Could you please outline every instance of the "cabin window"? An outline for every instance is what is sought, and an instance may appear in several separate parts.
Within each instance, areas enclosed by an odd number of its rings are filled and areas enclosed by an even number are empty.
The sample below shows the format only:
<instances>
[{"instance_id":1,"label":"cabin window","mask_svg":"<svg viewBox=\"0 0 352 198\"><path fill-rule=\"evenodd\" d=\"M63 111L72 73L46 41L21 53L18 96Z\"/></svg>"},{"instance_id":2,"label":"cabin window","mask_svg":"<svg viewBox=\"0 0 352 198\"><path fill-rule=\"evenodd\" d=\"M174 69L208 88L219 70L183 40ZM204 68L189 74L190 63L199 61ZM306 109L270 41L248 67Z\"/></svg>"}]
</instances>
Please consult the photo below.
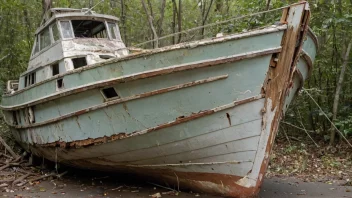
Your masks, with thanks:
<instances>
[{"instance_id":1,"label":"cabin window","mask_svg":"<svg viewBox=\"0 0 352 198\"><path fill-rule=\"evenodd\" d=\"M52 28L52 32L54 41L60 40L60 34L56 23L55 23L50 27Z\"/></svg>"},{"instance_id":2,"label":"cabin window","mask_svg":"<svg viewBox=\"0 0 352 198\"><path fill-rule=\"evenodd\" d=\"M60 22L62 31L63 38L71 38L73 37L72 32L71 25L69 21L62 21Z\"/></svg>"},{"instance_id":3,"label":"cabin window","mask_svg":"<svg viewBox=\"0 0 352 198\"><path fill-rule=\"evenodd\" d=\"M102 91L104 95L105 98L107 99L111 98L118 97L118 95L116 91L113 87L109 87L109 88L102 89Z\"/></svg>"},{"instance_id":4,"label":"cabin window","mask_svg":"<svg viewBox=\"0 0 352 198\"><path fill-rule=\"evenodd\" d=\"M35 73L32 73L31 76L31 84L34 84L36 80L36 76Z\"/></svg>"},{"instance_id":5,"label":"cabin window","mask_svg":"<svg viewBox=\"0 0 352 198\"><path fill-rule=\"evenodd\" d=\"M100 55L98 56L102 59L108 59L115 58L115 56L109 55Z\"/></svg>"},{"instance_id":6,"label":"cabin window","mask_svg":"<svg viewBox=\"0 0 352 198\"><path fill-rule=\"evenodd\" d=\"M108 23L110 33L111 37L111 39L116 39L116 24L112 23Z\"/></svg>"},{"instance_id":7,"label":"cabin window","mask_svg":"<svg viewBox=\"0 0 352 198\"><path fill-rule=\"evenodd\" d=\"M36 72L31 72L33 73L28 74L25 76L24 87L26 87L36 83Z\"/></svg>"},{"instance_id":8,"label":"cabin window","mask_svg":"<svg viewBox=\"0 0 352 198\"><path fill-rule=\"evenodd\" d=\"M29 77L25 76L24 87L27 87L27 84L28 80L27 82L28 78Z\"/></svg>"},{"instance_id":9,"label":"cabin window","mask_svg":"<svg viewBox=\"0 0 352 198\"><path fill-rule=\"evenodd\" d=\"M35 54L39 52L39 40L37 35L36 38L34 53L32 54Z\"/></svg>"},{"instance_id":10,"label":"cabin window","mask_svg":"<svg viewBox=\"0 0 352 198\"><path fill-rule=\"evenodd\" d=\"M106 28L104 24L105 23L100 21L82 20L72 20L72 25L75 37L78 38L108 38L107 35Z\"/></svg>"},{"instance_id":11,"label":"cabin window","mask_svg":"<svg viewBox=\"0 0 352 198\"><path fill-rule=\"evenodd\" d=\"M57 82L57 86L58 90L64 88L64 84L63 79L58 79Z\"/></svg>"},{"instance_id":12,"label":"cabin window","mask_svg":"<svg viewBox=\"0 0 352 198\"><path fill-rule=\"evenodd\" d=\"M109 31L110 31L111 39L116 39L120 40L120 36L118 28L116 24L114 23L108 23Z\"/></svg>"},{"instance_id":13,"label":"cabin window","mask_svg":"<svg viewBox=\"0 0 352 198\"><path fill-rule=\"evenodd\" d=\"M44 29L42 33L40 33L40 50L41 50L49 46L51 43L49 28L48 27Z\"/></svg>"},{"instance_id":14,"label":"cabin window","mask_svg":"<svg viewBox=\"0 0 352 198\"><path fill-rule=\"evenodd\" d=\"M74 68L75 69L82 67L87 65L87 62L85 57L81 57L79 58L73 58L72 61Z\"/></svg>"},{"instance_id":15,"label":"cabin window","mask_svg":"<svg viewBox=\"0 0 352 198\"><path fill-rule=\"evenodd\" d=\"M58 75L59 73L59 64L54 64L50 67L52 67L52 76Z\"/></svg>"}]
</instances>

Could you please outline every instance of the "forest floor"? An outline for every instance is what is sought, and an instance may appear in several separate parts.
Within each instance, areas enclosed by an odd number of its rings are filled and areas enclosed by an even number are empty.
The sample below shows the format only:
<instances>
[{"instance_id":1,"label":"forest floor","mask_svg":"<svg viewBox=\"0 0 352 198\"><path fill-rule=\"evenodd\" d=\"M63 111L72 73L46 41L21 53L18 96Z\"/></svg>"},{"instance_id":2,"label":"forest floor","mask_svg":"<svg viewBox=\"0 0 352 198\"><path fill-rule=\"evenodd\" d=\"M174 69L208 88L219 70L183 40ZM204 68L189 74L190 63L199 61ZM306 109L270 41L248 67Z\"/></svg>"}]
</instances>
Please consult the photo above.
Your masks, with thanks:
<instances>
[{"instance_id":1,"label":"forest floor","mask_svg":"<svg viewBox=\"0 0 352 198\"><path fill-rule=\"evenodd\" d=\"M264 183L259 194L259 198L273 197L271 198L292 197L352 197L352 161L351 157L352 153L350 149L343 146L331 148L325 146L320 148L315 147L313 143L305 142L298 140L288 142L285 138L278 138L271 156L271 160ZM96 172L81 170L66 168L68 174L59 179L55 177L42 179L34 182L30 182L20 187L0 187L0 194L3 197L25 198L34 197L123 197L151 197L159 193L162 197L176 197L183 198L194 197L215 198L216 196L207 195L188 191L183 191L178 193L146 182L140 179L123 175L115 175L108 173ZM16 168L8 168L0 172L0 180L6 180ZM23 170L28 171L36 172L37 176L44 173L45 170L38 171L40 167L27 167ZM51 170L46 170L47 174Z\"/></svg>"}]
</instances>

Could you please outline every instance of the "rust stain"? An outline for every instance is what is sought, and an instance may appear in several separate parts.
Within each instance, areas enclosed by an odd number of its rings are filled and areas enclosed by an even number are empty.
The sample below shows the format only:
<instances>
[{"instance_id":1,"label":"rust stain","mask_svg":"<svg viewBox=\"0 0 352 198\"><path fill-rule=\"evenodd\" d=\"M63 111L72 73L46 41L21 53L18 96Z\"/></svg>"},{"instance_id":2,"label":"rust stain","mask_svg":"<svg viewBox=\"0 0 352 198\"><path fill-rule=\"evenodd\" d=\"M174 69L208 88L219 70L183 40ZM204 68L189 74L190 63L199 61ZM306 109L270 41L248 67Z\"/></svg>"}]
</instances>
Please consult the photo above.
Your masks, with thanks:
<instances>
[{"instance_id":1,"label":"rust stain","mask_svg":"<svg viewBox=\"0 0 352 198\"><path fill-rule=\"evenodd\" d=\"M214 173L192 172L186 172L176 171L170 168L161 169L157 169L148 167L131 167L120 165L112 165L108 160L104 159L97 159L93 162L89 160L83 160L68 161L64 161L64 163L74 166L83 166L90 169L102 170L114 172L118 172L131 173L136 174L148 181L154 180L157 183L161 181L175 186L179 185L180 189L191 189L195 191L202 192L230 197L254 197L258 191L257 187L244 187L235 183L244 177L240 176L225 174Z\"/></svg>"},{"instance_id":2,"label":"rust stain","mask_svg":"<svg viewBox=\"0 0 352 198\"><path fill-rule=\"evenodd\" d=\"M267 75L266 83L263 88L266 95L265 105L264 107L265 111L262 122L263 128L265 128L266 118L265 114L275 113L270 128L270 132L267 145L265 149L265 156L261 165L256 186L256 192L258 193L263 180L262 177L264 177L269 161L269 156L271 152L273 144L278 128L280 121L283 116L283 108L286 96L286 92L291 88L290 82L292 82L293 76L295 72L295 66L301 53L303 44L303 40L307 32L310 11L305 9L303 15L302 13L301 21L297 29L290 27L285 32L282 43L282 52L280 53L278 62L276 67L269 67L269 71ZM267 109L267 105L270 100L272 101L272 105L271 109ZM296 46L297 40L299 45L298 48L294 46ZM289 12L284 10L284 14L288 14ZM284 17L287 21L288 16ZM304 29L301 32L301 26ZM307 2L304 2L306 7ZM274 113L274 108L276 110Z\"/></svg>"}]
</instances>

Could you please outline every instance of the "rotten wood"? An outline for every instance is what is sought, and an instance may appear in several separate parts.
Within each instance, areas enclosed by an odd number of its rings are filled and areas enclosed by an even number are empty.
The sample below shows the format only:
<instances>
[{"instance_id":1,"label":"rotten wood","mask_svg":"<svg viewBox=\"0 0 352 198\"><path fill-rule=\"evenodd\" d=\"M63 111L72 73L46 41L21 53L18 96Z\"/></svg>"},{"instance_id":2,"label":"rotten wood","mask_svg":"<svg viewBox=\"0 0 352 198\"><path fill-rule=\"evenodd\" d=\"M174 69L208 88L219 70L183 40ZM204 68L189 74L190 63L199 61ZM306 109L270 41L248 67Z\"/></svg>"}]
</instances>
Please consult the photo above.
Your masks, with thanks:
<instances>
[{"instance_id":1,"label":"rotten wood","mask_svg":"<svg viewBox=\"0 0 352 198\"><path fill-rule=\"evenodd\" d=\"M281 20L281 23L288 24L288 29L285 31L282 42L282 52L280 53L278 62L275 68L269 66L269 70L264 90L265 90L265 102L263 118L263 132L268 130L269 134L267 142L265 146L265 154L260 166L259 176L260 174L262 176L257 178L256 187L258 193L259 187L262 183L262 179L268 166L269 158L280 121L283 116L283 106L285 102L287 91L289 90L292 79L295 72L296 62L300 56L304 39L307 33L308 29L309 14L310 12L307 6L307 2L303 2L291 7L287 10L284 10Z\"/></svg>"},{"instance_id":2,"label":"rotten wood","mask_svg":"<svg viewBox=\"0 0 352 198\"><path fill-rule=\"evenodd\" d=\"M24 175L23 175L14 181L12 183L12 187L13 187L18 183L22 182L23 180L31 175L33 175L33 173L28 173Z\"/></svg>"},{"instance_id":3,"label":"rotten wood","mask_svg":"<svg viewBox=\"0 0 352 198\"><path fill-rule=\"evenodd\" d=\"M0 142L6 149L14 158L18 158L18 156L11 148L0 135Z\"/></svg>"},{"instance_id":4,"label":"rotten wood","mask_svg":"<svg viewBox=\"0 0 352 198\"><path fill-rule=\"evenodd\" d=\"M10 156L3 153L0 153L0 157L3 156L10 159L12 159L14 158Z\"/></svg>"}]
</instances>

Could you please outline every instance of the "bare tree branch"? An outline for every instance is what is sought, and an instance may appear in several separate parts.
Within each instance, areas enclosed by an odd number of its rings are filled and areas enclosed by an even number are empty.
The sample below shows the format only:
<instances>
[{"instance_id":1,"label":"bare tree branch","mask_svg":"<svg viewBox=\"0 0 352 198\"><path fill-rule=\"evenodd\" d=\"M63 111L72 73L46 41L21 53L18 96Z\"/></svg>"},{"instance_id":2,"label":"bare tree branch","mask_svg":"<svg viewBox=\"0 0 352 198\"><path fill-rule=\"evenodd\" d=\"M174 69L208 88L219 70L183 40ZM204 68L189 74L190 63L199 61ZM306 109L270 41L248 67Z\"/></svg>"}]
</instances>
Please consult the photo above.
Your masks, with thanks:
<instances>
[{"instance_id":1,"label":"bare tree branch","mask_svg":"<svg viewBox=\"0 0 352 198\"><path fill-rule=\"evenodd\" d=\"M154 36L154 39L157 39L155 42L154 47L157 48L158 48L158 35L157 34L153 24L153 20L152 16L148 14L148 10L144 0L141 0L141 2L145 11L145 13L146 13L149 24L150 27Z\"/></svg>"}]
</instances>

